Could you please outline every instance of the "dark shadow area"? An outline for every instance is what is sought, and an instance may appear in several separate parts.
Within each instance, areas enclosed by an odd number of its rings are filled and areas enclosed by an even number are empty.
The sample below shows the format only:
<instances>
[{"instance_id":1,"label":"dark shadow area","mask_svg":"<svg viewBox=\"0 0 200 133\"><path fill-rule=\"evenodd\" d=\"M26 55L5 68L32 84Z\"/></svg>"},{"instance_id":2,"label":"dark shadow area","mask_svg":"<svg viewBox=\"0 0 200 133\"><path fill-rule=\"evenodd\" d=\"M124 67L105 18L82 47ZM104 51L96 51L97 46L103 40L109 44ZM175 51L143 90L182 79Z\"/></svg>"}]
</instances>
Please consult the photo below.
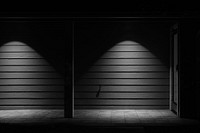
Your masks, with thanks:
<instances>
[{"instance_id":1,"label":"dark shadow area","mask_svg":"<svg viewBox=\"0 0 200 133\"><path fill-rule=\"evenodd\" d=\"M58 123L54 124L44 124L40 125L36 124L37 125L31 124L24 124L26 125L20 124L2 124L1 132L13 132L32 133L42 133L46 132L51 133L62 133L66 132L77 133L103 133L101 132L108 133L114 132L121 133L128 133L132 132L137 133L179 133L177 132L186 133L197 133L200 131L198 126L191 125L189 126L180 125L174 126L170 126L166 125L162 126L158 126L154 125L150 126L120 126L120 125L113 127L93 126L92 127L88 126L79 126L75 124L65 123Z\"/></svg>"},{"instance_id":2,"label":"dark shadow area","mask_svg":"<svg viewBox=\"0 0 200 133\"><path fill-rule=\"evenodd\" d=\"M200 57L199 53L200 47L199 43L200 44L199 38L200 38L199 34L200 26L200 20L196 21L184 21L180 23L180 45L181 43L180 50L180 76L181 96L182 94L181 100L180 98L181 102L182 117L189 118L194 118L200 120L200 116L199 112L200 108L199 103L200 105L199 93L200 95L199 88L199 80L200 82L199 74L200 76L199 67L199 57Z\"/></svg>"}]
</instances>

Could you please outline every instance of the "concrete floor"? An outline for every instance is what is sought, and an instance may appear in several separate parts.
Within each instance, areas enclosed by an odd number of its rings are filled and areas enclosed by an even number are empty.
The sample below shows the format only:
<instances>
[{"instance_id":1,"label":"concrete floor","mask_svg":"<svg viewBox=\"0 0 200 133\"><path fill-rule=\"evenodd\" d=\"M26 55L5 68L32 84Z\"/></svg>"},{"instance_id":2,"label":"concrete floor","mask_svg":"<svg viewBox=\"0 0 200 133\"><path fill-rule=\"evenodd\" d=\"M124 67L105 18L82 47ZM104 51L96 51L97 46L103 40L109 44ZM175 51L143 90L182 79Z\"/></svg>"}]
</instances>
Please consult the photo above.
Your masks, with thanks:
<instances>
[{"instance_id":1,"label":"concrete floor","mask_svg":"<svg viewBox=\"0 0 200 133\"><path fill-rule=\"evenodd\" d=\"M1 110L0 113L0 123L48 123L67 122L72 123L74 124L96 126L108 126L123 125L140 125L161 124L187 124L194 123L197 121L186 119L181 119L177 117L174 113L169 110L75 110L73 119L65 118L63 118L64 114L63 110Z\"/></svg>"},{"instance_id":2,"label":"concrete floor","mask_svg":"<svg viewBox=\"0 0 200 133\"><path fill-rule=\"evenodd\" d=\"M75 110L74 114L74 118L63 118L64 114L63 110L0 110L0 132L4 133L5 132L9 132L42 133L46 132L51 133L67 132L74 133L72 132L81 133L109 133L113 132L120 133L128 132L141 133L175 133L179 132L186 133L199 133L200 129L199 123L195 120L183 119L178 118L175 114L168 110Z\"/></svg>"}]
</instances>

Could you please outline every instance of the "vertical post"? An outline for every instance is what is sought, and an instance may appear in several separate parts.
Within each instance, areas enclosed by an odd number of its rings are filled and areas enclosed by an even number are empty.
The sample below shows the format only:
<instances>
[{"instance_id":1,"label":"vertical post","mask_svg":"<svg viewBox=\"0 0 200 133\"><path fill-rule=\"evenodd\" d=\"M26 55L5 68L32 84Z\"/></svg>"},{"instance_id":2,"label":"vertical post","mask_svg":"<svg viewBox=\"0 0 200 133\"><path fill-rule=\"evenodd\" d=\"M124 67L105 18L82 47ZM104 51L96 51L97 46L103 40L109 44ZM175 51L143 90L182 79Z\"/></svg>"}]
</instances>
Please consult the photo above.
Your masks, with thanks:
<instances>
[{"instance_id":1,"label":"vertical post","mask_svg":"<svg viewBox=\"0 0 200 133\"><path fill-rule=\"evenodd\" d=\"M70 76L70 79L67 78L65 85L65 93L64 97L65 101L64 113L64 117L67 118L73 118L73 85L72 80L73 82L72 77L72 71L69 73L67 73L67 76ZM70 83L67 83L68 82Z\"/></svg>"},{"instance_id":2,"label":"vertical post","mask_svg":"<svg viewBox=\"0 0 200 133\"><path fill-rule=\"evenodd\" d=\"M68 38L67 43L66 52L67 52L66 56L67 61L65 62L67 62L65 70L66 70L65 73L65 83L64 100L65 98L64 103L64 117L67 118L73 118L74 112L74 100L73 102L74 96L73 97L74 93L73 89L74 84L73 69L74 68L73 63L74 65L73 59L74 61L73 53L74 55L73 51L74 47L73 49L73 38L74 40L73 34L74 30L73 32L73 24L71 23L65 23L71 26L68 27L67 25L67 30L72 32L66 32L68 33L67 36L68 34L67 40Z\"/></svg>"}]
</instances>

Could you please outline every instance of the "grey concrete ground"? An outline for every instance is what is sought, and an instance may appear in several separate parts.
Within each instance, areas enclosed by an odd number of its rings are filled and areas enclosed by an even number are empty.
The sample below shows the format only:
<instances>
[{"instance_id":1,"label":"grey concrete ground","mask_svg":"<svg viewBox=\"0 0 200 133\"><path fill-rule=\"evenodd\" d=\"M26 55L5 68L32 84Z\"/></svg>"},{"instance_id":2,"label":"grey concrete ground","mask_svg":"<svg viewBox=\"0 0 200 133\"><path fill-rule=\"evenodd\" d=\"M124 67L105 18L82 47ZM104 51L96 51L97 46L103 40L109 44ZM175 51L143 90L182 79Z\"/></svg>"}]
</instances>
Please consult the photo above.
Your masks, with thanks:
<instances>
[{"instance_id":1,"label":"grey concrete ground","mask_svg":"<svg viewBox=\"0 0 200 133\"><path fill-rule=\"evenodd\" d=\"M74 114L74 118L70 119L68 118L64 118L64 114L63 110L1 110L0 113L0 123L41 123L39 124L65 122L77 124L81 125L99 126L97 125L104 126L110 126L121 125L125 126L132 125L145 125L158 124L156 125L163 124L185 124L196 123L198 122L194 120L184 119L178 118L174 113L168 110L75 110Z\"/></svg>"},{"instance_id":2,"label":"grey concrete ground","mask_svg":"<svg viewBox=\"0 0 200 133\"><path fill-rule=\"evenodd\" d=\"M68 118L64 118L64 114L63 110L0 110L0 133L14 132L36 133L46 133L44 132L53 133L67 133L65 132L74 133L72 132L81 133L109 133L113 132L118 133L132 132L137 133L175 133L179 132L184 133L199 133L199 124L196 120L182 119L179 118L169 110L75 110L74 114L74 118L70 119Z\"/></svg>"}]
</instances>

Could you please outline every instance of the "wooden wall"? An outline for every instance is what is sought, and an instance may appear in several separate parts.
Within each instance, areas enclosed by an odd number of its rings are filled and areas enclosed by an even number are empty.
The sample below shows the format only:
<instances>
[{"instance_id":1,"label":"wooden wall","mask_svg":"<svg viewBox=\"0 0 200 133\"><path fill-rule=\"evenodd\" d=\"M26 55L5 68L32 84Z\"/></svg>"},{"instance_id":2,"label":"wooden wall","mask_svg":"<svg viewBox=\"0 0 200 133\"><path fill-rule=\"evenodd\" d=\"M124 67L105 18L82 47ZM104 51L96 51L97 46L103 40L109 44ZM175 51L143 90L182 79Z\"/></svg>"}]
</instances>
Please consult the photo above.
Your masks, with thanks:
<instances>
[{"instance_id":1,"label":"wooden wall","mask_svg":"<svg viewBox=\"0 0 200 133\"><path fill-rule=\"evenodd\" d=\"M32 109L59 108L63 108L64 102L64 83L63 79L47 61L42 57L33 49L27 45L23 43L19 42L10 42L0 47L0 109Z\"/></svg>"},{"instance_id":2,"label":"wooden wall","mask_svg":"<svg viewBox=\"0 0 200 133\"><path fill-rule=\"evenodd\" d=\"M75 89L75 109L95 108L98 109L169 109L169 71L160 60L147 49L140 44L132 41L125 41L117 44L106 52L89 70L76 84Z\"/></svg>"}]
</instances>

